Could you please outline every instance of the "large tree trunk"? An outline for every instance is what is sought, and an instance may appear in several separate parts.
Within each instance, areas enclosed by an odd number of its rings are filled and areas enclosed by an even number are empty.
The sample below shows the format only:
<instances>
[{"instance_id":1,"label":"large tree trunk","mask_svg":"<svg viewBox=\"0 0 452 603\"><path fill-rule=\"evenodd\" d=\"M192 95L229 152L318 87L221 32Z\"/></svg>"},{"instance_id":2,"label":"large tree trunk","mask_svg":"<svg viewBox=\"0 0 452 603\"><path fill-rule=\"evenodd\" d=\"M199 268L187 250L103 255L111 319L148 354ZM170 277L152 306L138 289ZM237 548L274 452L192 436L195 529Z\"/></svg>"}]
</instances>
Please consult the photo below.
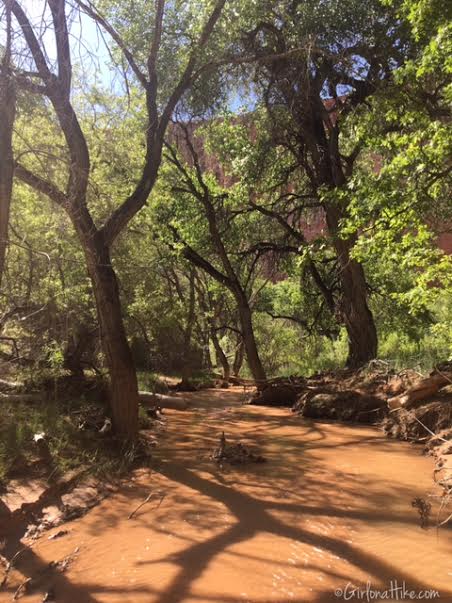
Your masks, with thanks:
<instances>
[{"instance_id":1,"label":"large tree trunk","mask_svg":"<svg viewBox=\"0 0 452 603\"><path fill-rule=\"evenodd\" d=\"M367 288L364 271L360 263L351 258L351 250L354 243L354 239L342 239L338 234L341 215L338 209L334 207L326 207L326 214L329 231L332 236L340 267L341 294L342 294L340 314L347 331L349 343L349 350L346 365L351 368L358 368L376 357L378 344L377 333L373 317L368 305L367 296Z\"/></svg>"},{"instance_id":2,"label":"large tree trunk","mask_svg":"<svg viewBox=\"0 0 452 603\"><path fill-rule=\"evenodd\" d=\"M377 333L372 314L368 306L367 300L365 276L362 266L354 260L349 260L349 265L343 269L342 282L342 308L344 323L347 331L349 343L349 350L346 365L351 368L358 368L376 357L378 345Z\"/></svg>"},{"instance_id":3,"label":"large tree trunk","mask_svg":"<svg viewBox=\"0 0 452 603\"><path fill-rule=\"evenodd\" d=\"M16 98L13 77L8 73L9 65L2 65L0 76L0 288L4 269L7 244L10 208L14 171L14 163L12 147L12 136L16 104Z\"/></svg>"},{"instance_id":4,"label":"large tree trunk","mask_svg":"<svg viewBox=\"0 0 452 603\"><path fill-rule=\"evenodd\" d=\"M266 381L266 374L259 356L258 349L253 327L251 310L244 294L238 300L238 310L244 344L246 352L248 364L253 377L258 386Z\"/></svg>"},{"instance_id":5,"label":"large tree trunk","mask_svg":"<svg viewBox=\"0 0 452 603\"><path fill-rule=\"evenodd\" d=\"M123 321L117 278L111 263L109 249L96 238L91 238L90 243L85 245L84 249L95 298L100 329L102 347L109 373L111 390L110 399L114 432L123 440L131 440L136 437L138 430L138 388L136 372Z\"/></svg>"}]
</instances>

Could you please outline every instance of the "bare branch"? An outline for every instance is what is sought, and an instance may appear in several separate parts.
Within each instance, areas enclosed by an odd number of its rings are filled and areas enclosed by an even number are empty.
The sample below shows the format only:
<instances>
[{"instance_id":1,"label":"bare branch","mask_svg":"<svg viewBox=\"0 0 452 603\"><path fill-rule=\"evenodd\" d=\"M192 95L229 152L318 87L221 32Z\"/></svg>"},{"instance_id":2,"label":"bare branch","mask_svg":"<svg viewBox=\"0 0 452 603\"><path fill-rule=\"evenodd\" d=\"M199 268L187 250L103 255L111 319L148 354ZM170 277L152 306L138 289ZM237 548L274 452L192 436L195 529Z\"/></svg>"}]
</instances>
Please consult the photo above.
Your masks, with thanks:
<instances>
[{"instance_id":1,"label":"bare branch","mask_svg":"<svg viewBox=\"0 0 452 603\"><path fill-rule=\"evenodd\" d=\"M209 262L202 257L191 247L185 243L182 252L183 257L212 276L216 281L224 285L229 289L234 289L229 278L218 270Z\"/></svg>"},{"instance_id":2,"label":"bare branch","mask_svg":"<svg viewBox=\"0 0 452 603\"><path fill-rule=\"evenodd\" d=\"M296 323L303 327L310 332L311 328L307 321L295 316L280 314L275 314L268 310L265 310L265 313L269 315L272 319L279 319L291 321Z\"/></svg>"},{"instance_id":3,"label":"bare branch","mask_svg":"<svg viewBox=\"0 0 452 603\"><path fill-rule=\"evenodd\" d=\"M148 116L149 120L146 143L146 156L141 177L134 191L110 216L102 228L102 233L107 244L111 245L121 231L125 228L128 223L145 204L155 183L160 165L164 137L167 126L175 107L184 93L193 81L193 74L200 50L205 47L225 4L226 0L218 0L218 1L203 29L197 44L190 57L184 71L172 93L159 120L157 129L153 127L152 91L149 91L148 106ZM155 34L158 35L158 22L157 20Z\"/></svg>"},{"instance_id":4,"label":"bare branch","mask_svg":"<svg viewBox=\"0 0 452 603\"><path fill-rule=\"evenodd\" d=\"M159 125L159 138L163 138L167 125L176 106L182 96L192 82L196 80L201 72L194 73L200 51L204 48L210 37L225 5L226 0L218 0L218 1L205 25L198 41L189 59L185 69L178 83L170 97L161 117Z\"/></svg>"},{"instance_id":5,"label":"bare branch","mask_svg":"<svg viewBox=\"0 0 452 603\"><path fill-rule=\"evenodd\" d=\"M12 0L12 10L22 30L37 67L39 76L43 79L46 87L46 92L55 110L69 150L71 160L69 178L67 188L67 197L79 205L84 205L88 182L90 166L89 153L85 137L78 121L77 116L70 102L68 88L71 78L71 67L67 37L67 24L63 0L52 0L54 25L54 30L58 52L59 73L58 77L51 73L45 57L28 18L16 0Z\"/></svg>"},{"instance_id":6,"label":"bare branch","mask_svg":"<svg viewBox=\"0 0 452 603\"><path fill-rule=\"evenodd\" d=\"M147 61L149 84L146 90L146 98L149 122L148 129L148 136L151 136L157 128L159 119L157 103L158 79L156 67L157 57L161 42L163 17L164 13L165 0L156 0L156 13L153 38Z\"/></svg>"},{"instance_id":7,"label":"bare branch","mask_svg":"<svg viewBox=\"0 0 452 603\"><path fill-rule=\"evenodd\" d=\"M21 28L28 46L31 52L37 69L39 73L46 85L51 85L55 77L51 72L48 66L46 59L39 42L36 36L29 20L22 8L18 3L17 0L11 0L11 9Z\"/></svg>"},{"instance_id":8,"label":"bare branch","mask_svg":"<svg viewBox=\"0 0 452 603\"><path fill-rule=\"evenodd\" d=\"M150 51L149 54L147 63L149 78L152 86L154 80L156 85L156 65L158 53L160 46L162 34L162 28L165 0L156 0L156 15L155 20L154 33Z\"/></svg>"},{"instance_id":9,"label":"bare branch","mask_svg":"<svg viewBox=\"0 0 452 603\"><path fill-rule=\"evenodd\" d=\"M79 7L89 16L99 24L111 37L120 49L135 75L145 89L147 88L148 82L144 73L140 69L134 59L132 54L118 33L113 27L90 3L88 4L80 0L74 0Z\"/></svg>"}]
</instances>

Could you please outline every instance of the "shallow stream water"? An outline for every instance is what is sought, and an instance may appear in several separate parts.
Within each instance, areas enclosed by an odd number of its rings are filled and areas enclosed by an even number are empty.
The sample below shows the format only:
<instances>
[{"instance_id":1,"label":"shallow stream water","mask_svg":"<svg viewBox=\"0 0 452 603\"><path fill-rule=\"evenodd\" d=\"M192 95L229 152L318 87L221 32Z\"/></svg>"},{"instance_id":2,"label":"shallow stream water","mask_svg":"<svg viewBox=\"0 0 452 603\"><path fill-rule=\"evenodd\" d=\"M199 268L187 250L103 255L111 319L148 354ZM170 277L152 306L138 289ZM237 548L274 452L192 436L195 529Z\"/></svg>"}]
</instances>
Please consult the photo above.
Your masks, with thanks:
<instances>
[{"instance_id":1,"label":"shallow stream water","mask_svg":"<svg viewBox=\"0 0 452 603\"><path fill-rule=\"evenodd\" d=\"M34 571L77 550L73 563L52 582L56 601L63 603L162 603L303 602L366 601L385 600L410 600L406 591L414 591L417 598L452 603L452 530L421 529L417 510L411 506L412 499L433 493L432 461L411 444L389 440L376 428L303 420L286 409L242 406L243 392L237 388L190 394L192 408L186 412L166 411L166 426L160 436L151 471L141 469L128 484L80 519L64 525L68 535L51 541L46 535L32 546ZM240 441L266 457L267 463L220 467L208 457L217 444L223 429L229 442ZM42 601L42 591L21 597L24 602ZM152 498L129 520L128 515L152 492ZM11 594L2 593L0 601L11 601Z\"/></svg>"}]
</instances>

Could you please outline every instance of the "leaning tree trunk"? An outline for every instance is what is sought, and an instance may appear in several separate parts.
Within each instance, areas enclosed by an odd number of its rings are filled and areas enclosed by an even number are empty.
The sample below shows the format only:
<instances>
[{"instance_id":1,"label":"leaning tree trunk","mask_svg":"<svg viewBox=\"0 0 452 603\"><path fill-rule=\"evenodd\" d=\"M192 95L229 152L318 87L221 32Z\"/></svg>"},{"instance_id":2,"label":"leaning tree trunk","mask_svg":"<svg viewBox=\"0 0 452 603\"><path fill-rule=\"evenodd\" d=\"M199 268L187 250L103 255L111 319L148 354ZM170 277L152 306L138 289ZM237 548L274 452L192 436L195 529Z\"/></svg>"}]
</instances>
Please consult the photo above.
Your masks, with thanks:
<instances>
[{"instance_id":1,"label":"leaning tree trunk","mask_svg":"<svg viewBox=\"0 0 452 603\"><path fill-rule=\"evenodd\" d=\"M139 401L136 371L133 361L131 350L126 335L122 314L118 284L115 272L111 264L109 248L96 236L88 238L81 236L96 303L102 346L110 378L110 400L114 432L123 440L131 440L136 437L138 430L138 405Z\"/></svg>"},{"instance_id":2,"label":"leaning tree trunk","mask_svg":"<svg viewBox=\"0 0 452 603\"><path fill-rule=\"evenodd\" d=\"M229 361L220 344L216 330L213 325L211 328L211 339L216 353L217 363L221 365L222 370L223 374L223 381L228 382L230 378L231 372Z\"/></svg>"},{"instance_id":3,"label":"leaning tree trunk","mask_svg":"<svg viewBox=\"0 0 452 603\"><path fill-rule=\"evenodd\" d=\"M15 88L13 82L13 77L7 72L8 66L3 65L0 77L0 288L4 269L7 244L10 208L14 173L14 163L12 145L12 137L15 114L16 102Z\"/></svg>"},{"instance_id":4,"label":"leaning tree trunk","mask_svg":"<svg viewBox=\"0 0 452 603\"><path fill-rule=\"evenodd\" d=\"M238 296L238 311L246 354L249 367L253 377L257 385L261 384L266 381L266 374L259 356L258 349L253 327L251 310L245 295Z\"/></svg>"},{"instance_id":5,"label":"leaning tree trunk","mask_svg":"<svg viewBox=\"0 0 452 603\"><path fill-rule=\"evenodd\" d=\"M333 242L337 255L340 269L341 299L340 313L348 334L349 350L346 365L351 368L358 368L376 357L378 344L377 333L372 313L368 305L367 294L367 286L362 265L351 257L351 251L354 243L354 239L342 239L339 234L340 211L333 207L327 207L326 212L328 227L333 238Z\"/></svg>"}]
</instances>

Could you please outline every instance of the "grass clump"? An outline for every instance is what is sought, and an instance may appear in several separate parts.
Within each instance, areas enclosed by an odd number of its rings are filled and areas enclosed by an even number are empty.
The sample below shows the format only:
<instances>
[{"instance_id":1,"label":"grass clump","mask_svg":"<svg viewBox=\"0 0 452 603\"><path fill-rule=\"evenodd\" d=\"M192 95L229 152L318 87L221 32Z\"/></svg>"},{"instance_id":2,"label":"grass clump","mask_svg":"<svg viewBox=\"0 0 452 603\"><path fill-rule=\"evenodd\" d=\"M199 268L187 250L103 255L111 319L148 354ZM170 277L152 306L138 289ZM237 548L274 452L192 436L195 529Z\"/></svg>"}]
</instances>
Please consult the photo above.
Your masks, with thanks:
<instances>
[{"instance_id":1,"label":"grass clump","mask_svg":"<svg viewBox=\"0 0 452 603\"><path fill-rule=\"evenodd\" d=\"M105 403L88 401L82 397L63 400L46 400L35 404L2 402L2 416L0 424L0 484L16 477L44 477L51 480L71 470L77 469L92 475L108 479L122 475L136 465L138 456L143 457L136 444L126 445L117 441L110 432L103 434L99 432L109 414ZM48 452L44 458L35 441L36 434L44 434Z\"/></svg>"}]
</instances>

